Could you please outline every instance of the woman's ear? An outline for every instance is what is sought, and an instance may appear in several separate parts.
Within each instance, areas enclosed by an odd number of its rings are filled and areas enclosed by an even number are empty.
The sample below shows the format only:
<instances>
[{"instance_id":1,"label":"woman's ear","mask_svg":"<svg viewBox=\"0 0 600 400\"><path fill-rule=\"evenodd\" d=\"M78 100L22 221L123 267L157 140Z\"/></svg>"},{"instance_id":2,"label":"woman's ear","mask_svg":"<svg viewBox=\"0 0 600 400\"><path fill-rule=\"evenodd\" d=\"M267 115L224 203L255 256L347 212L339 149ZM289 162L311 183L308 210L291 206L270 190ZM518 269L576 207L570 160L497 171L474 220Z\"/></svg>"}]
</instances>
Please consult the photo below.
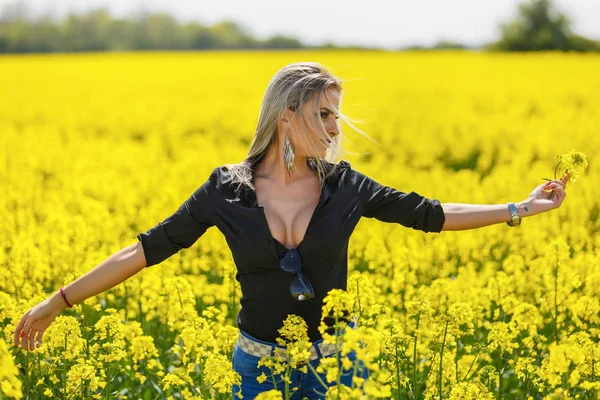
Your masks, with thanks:
<instances>
[{"instance_id":1,"label":"woman's ear","mask_svg":"<svg viewBox=\"0 0 600 400\"><path fill-rule=\"evenodd\" d=\"M280 122L287 124L289 124L292 118L294 113L293 110L289 109L287 109L283 114L280 120Z\"/></svg>"}]
</instances>

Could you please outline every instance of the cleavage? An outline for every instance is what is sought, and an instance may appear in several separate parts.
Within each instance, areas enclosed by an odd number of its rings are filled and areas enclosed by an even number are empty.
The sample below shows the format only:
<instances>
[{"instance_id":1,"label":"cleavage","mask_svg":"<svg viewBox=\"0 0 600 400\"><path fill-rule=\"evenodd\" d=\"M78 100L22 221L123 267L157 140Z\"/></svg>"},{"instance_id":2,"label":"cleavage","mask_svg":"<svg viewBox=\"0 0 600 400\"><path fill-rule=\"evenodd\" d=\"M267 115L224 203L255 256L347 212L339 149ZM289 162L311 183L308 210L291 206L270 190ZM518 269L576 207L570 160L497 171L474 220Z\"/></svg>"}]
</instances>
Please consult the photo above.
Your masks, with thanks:
<instances>
[{"instance_id":1,"label":"cleavage","mask_svg":"<svg viewBox=\"0 0 600 400\"><path fill-rule=\"evenodd\" d=\"M291 195L284 196L279 197L275 191L267 188L266 191L272 197L259 206L263 211L272 239L289 249L298 247L304 240L306 236L310 222L318 204L320 192L310 194L304 193L295 198ZM301 194L301 189L292 189ZM308 196L309 200L305 200Z\"/></svg>"}]
</instances>

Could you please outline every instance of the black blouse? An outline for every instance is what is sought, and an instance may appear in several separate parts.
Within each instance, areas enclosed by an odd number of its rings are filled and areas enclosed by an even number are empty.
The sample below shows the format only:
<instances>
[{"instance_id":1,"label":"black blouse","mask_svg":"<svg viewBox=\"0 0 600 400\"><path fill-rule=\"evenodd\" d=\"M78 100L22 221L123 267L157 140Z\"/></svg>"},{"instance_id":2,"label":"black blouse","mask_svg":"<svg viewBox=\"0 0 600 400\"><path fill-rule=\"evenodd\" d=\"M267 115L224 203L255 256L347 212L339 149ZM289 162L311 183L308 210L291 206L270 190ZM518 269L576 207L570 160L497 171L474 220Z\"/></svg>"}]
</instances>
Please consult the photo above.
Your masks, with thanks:
<instances>
[{"instance_id":1,"label":"black blouse","mask_svg":"<svg viewBox=\"0 0 600 400\"><path fill-rule=\"evenodd\" d=\"M309 339L314 342L322 337L318 329L324 297L332 288L347 289L347 254L349 238L361 217L374 218L386 222L394 222L423 232L441 232L445 221L445 216L439 200L426 198L414 192L405 193L379 183L351 167L350 163L344 160L339 162L334 174L329 175L325 180L318 204L312 215L304 238L296 248L301 256L302 271L314 286L315 299L299 303L289 292L289 285L295 275L281 270L278 262L287 249L284 245L272 237L263 208L258 206L255 191L245 186L240 191L236 191L237 184L232 184L232 177L226 165L214 169L207 180L170 216L146 232L137 235L143 246L147 267L158 264L183 248L189 248L208 228L215 226L223 233L237 267L236 279L240 282L242 293L241 308L237 316L238 327L257 339L275 343L278 332L288 314L300 315L307 322ZM332 325L331 320L325 319L328 326Z\"/></svg>"}]
</instances>

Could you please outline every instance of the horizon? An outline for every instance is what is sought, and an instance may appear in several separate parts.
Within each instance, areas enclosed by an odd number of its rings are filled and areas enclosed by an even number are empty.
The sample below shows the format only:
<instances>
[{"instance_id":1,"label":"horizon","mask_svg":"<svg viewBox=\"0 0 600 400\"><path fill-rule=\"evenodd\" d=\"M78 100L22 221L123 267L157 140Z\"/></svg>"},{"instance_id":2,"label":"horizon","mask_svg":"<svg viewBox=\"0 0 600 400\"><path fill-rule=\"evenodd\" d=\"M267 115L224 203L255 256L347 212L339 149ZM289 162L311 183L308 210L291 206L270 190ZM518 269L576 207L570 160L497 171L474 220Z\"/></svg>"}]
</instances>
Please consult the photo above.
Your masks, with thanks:
<instances>
[{"instance_id":1,"label":"horizon","mask_svg":"<svg viewBox=\"0 0 600 400\"><path fill-rule=\"evenodd\" d=\"M74 0L38 0L24 2L36 17L45 14L60 20L70 14L80 14L99 8L106 8L114 18L131 18L141 12L152 13L164 12L172 16L180 23L198 22L204 25L212 25L227 20L234 21L258 39L264 39L278 34L296 38L306 45L321 45L329 42L342 46L355 45L394 49L411 46L431 46L441 41L457 42L468 47L479 47L500 38L499 23L508 22L516 16L518 0L497 0L492 3L464 0L448 3L437 0L428 0L417 3L404 4L383 0L372 0L369 4L363 3L349 6L341 0L332 0L326 3L308 0L303 3L306 7L292 9L272 0L257 0L251 3L240 1L225 1L210 5L210 9L203 9L202 4L186 2L182 0L147 0L124 3L117 0L89 0L84 3ZM555 1L557 9L570 17L574 33L596 40L600 40L600 26L594 16L600 15L600 3L589 0ZM364 18L373 15L378 8L385 8L385 12L376 14L380 18ZM0 8L15 1L0 0ZM349 26L358 26L355 30L343 30Z\"/></svg>"}]
</instances>

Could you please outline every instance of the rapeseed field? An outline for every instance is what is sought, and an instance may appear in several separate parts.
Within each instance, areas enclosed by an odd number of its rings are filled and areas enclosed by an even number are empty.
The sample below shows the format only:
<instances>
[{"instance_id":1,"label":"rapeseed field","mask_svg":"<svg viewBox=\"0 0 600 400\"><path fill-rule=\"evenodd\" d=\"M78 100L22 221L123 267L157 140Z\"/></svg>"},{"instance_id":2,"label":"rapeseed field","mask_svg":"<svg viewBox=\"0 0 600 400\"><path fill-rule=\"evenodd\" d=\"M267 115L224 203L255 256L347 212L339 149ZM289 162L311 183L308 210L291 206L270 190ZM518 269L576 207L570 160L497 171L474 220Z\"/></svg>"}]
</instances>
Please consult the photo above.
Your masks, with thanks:
<instances>
[{"instance_id":1,"label":"rapeseed field","mask_svg":"<svg viewBox=\"0 0 600 400\"><path fill-rule=\"evenodd\" d=\"M0 180L3 188L0 203L0 398L228 399L239 376L231 367L231 355L239 333L235 321L241 294L231 253L221 232L210 228L197 243L111 289L63 312L45 333L41 347L28 351L13 345L13 331L25 311L84 274L173 212L220 165L242 161L252 140L264 91L273 74L287 63L317 60L345 81L342 108L373 141L343 124L345 158L356 169L404 192L414 191L445 203L503 204L525 200L531 189L553 175L558 155L574 149L585 152L590 167L569 187L561 208L524 219L521 226L512 228L503 223L472 230L426 233L367 218L361 220L350 240L348 292L332 290L324 307L330 312L350 311L356 315L360 325L337 339L344 355L353 348L372 372L366 384L355 378L356 388L332 386L327 398L352 399L596 399L600 388L600 167L600 56L553 53L524 54L490 54L462 52L241 52L29 55L0 57ZM282 331L297 339L290 347L306 352L301 322L291 317ZM331 363L322 367L330 383L354 368L346 357L343 372ZM283 398L281 393L271 391L260 398Z\"/></svg>"}]
</instances>

